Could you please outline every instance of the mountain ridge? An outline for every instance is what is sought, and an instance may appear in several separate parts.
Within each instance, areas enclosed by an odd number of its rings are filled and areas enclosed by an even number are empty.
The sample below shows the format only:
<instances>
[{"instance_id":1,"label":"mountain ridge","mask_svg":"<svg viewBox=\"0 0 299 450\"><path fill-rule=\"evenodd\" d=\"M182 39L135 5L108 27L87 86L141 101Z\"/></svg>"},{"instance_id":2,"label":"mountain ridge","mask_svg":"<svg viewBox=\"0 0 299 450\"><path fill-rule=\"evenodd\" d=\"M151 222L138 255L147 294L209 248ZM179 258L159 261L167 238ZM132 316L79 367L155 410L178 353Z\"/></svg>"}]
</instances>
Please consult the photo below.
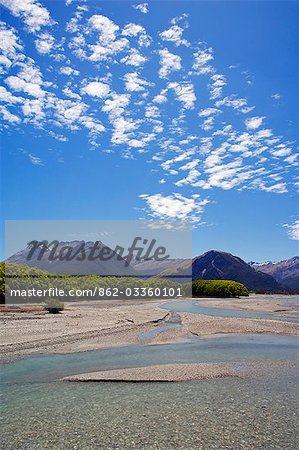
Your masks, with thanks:
<instances>
[{"instance_id":1,"label":"mountain ridge","mask_svg":"<svg viewBox=\"0 0 299 450\"><path fill-rule=\"evenodd\" d=\"M44 246L44 254L40 260L38 250L29 257L33 247L28 244L26 248L18 252L6 259L7 262L13 262L39 268L47 271L51 273L77 275L84 275L121 276L134 276L135 272L134 268L127 264L125 260L113 250L100 241L97 241L99 251L107 248L106 261L95 258L88 260L92 253L92 249L95 244L93 241L59 241L54 252L53 248L47 245ZM67 247L71 248L74 254L79 253L82 248L84 253L81 254L82 259L71 258L69 261L64 253ZM62 255L61 259L56 257L51 257L52 252ZM85 255L84 260L82 255Z\"/></svg>"},{"instance_id":2,"label":"mountain ridge","mask_svg":"<svg viewBox=\"0 0 299 450\"><path fill-rule=\"evenodd\" d=\"M134 260L129 264L124 265L125 259L117 258L117 254L99 241L99 247L107 247L111 253L111 259L107 261L87 261L85 265L81 262L49 261L50 248L45 251L45 259L39 260L36 255L30 260L26 259L30 250L29 246L9 257L6 261L24 264L46 270L52 273L57 273L75 275L85 275L92 274L102 276L122 276L151 277L155 276L172 277L190 277L192 271L193 282L200 279L213 279L217 280L226 279L240 282L251 290L260 290L276 292L288 289L299 289L299 256L276 263L268 262L267 264L247 263L239 257L221 250L211 250L191 259L170 259L163 261L144 260L140 261ZM87 255L94 243L90 241L64 241L59 243L58 249L64 245L71 246L76 250L84 243Z\"/></svg>"},{"instance_id":3,"label":"mountain ridge","mask_svg":"<svg viewBox=\"0 0 299 450\"><path fill-rule=\"evenodd\" d=\"M202 279L224 279L237 281L245 285L248 289L253 290L278 291L284 288L270 275L257 271L239 257L227 252L216 250L211 250L190 260L187 260L160 274L164 276L185 275L190 269L190 264L192 264L192 280L194 281Z\"/></svg>"},{"instance_id":4,"label":"mountain ridge","mask_svg":"<svg viewBox=\"0 0 299 450\"><path fill-rule=\"evenodd\" d=\"M294 256L294 257L284 260L276 262L268 262L264 264L252 264L256 271L262 272L271 275L278 282L287 288L295 290L299 290L299 256Z\"/></svg>"}]
</instances>

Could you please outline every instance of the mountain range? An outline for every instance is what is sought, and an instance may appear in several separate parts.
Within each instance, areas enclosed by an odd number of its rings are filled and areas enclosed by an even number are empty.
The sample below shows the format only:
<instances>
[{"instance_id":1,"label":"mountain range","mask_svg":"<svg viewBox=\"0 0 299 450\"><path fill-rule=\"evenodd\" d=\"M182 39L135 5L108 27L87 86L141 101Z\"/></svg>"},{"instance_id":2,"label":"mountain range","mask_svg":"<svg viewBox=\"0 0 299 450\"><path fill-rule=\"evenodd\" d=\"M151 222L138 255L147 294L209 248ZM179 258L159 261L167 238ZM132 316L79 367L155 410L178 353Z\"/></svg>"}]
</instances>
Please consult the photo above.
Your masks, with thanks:
<instances>
[{"instance_id":1,"label":"mountain range","mask_svg":"<svg viewBox=\"0 0 299 450\"><path fill-rule=\"evenodd\" d=\"M5 261L12 262L40 268L51 273L77 275L87 275L92 274L106 276L131 276L135 275L135 270L121 257L110 248L98 240L97 252L106 249L105 260L97 258L88 259L92 254L95 243L91 241L61 241L54 246L49 247L41 245L32 252L33 245L28 244L26 248L14 254ZM71 249L71 256L76 256L70 260L66 259L68 249ZM55 258L51 257L55 249ZM41 251L43 252L42 257L41 256Z\"/></svg>"},{"instance_id":2,"label":"mountain range","mask_svg":"<svg viewBox=\"0 0 299 450\"><path fill-rule=\"evenodd\" d=\"M243 283L248 289L253 290L278 291L283 289L281 285L270 275L257 271L252 267L240 258L229 253L221 251L212 250L190 260L186 260L177 264L161 273L160 275L167 276L182 275L187 274L190 269L190 264L192 264L192 277L193 281L201 279L212 279L216 280L225 279L237 281Z\"/></svg>"},{"instance_id":3,"label":"mountain range","mask_svg":"<svg viewBox=\"0 0 299 450\"><path fill-rule=\"evenodd\" d=\"M37 251L29 261L28 257L31 247L29 246L9 257L6 261L25 264L46 270L52 273L78 275L85 275L92 274L106 276L133 276L150 277L158 275L163 277L178 278L190 277L192 272L192 280L207 279L226 279L241 282L250 290L262 290L271 292L299 290L299 257L294 257L290 259L276 263L269 262L264 264L252 263L248 264L240 258L227 252L216 250L211 250L192 259L168 259L164 261L138 261L133 259L129 265L112 250L100 242L99 248L106 247L109 255L108 262L97 259L89 261L87 257L84 262L75 260L69 261L57 259L53 260L49 259L51 248L46 249L43 258L39 260ZM80 246L84 245L86 257L90 256L94 242L72 241L70 242L59 242L56 249L58 253L63 247L68 246L73 249L74 253L79 252Z\"/></svg>"},{"instance_id":4,"label":"mountain range","mask_svg":"<svg viewBox=\"0 0 299 450\"><path fill-rule=\"evenodd\" d=\"M278 262L268 262L263 264L259 264L253 263L252 266L256 270L272 276L276 281L284 286L289 289L294 290L299 290L299 257L295 255L295 257L285 260Z\"/></svg>"}]
</instances>

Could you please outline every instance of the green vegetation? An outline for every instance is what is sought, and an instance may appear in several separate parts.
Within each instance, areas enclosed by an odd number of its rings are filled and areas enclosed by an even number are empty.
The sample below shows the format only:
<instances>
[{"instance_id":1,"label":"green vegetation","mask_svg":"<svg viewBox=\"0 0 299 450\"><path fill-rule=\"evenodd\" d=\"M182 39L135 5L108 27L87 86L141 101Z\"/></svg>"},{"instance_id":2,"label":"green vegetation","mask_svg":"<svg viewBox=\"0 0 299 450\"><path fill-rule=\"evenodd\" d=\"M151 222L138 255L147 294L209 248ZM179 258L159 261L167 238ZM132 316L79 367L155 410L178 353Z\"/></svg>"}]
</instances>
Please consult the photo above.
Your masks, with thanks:
<instances>
[{"instance_id":1,"label":"green vegetation","mask_svg":"<svg viewBox=\"0 0 299 450\"><path fill-rule=\"evenodd\" d=\"M45 302L45 307L44 307L48 312L52 314L56 314L64 310L64 303L62 302L57 299L50 299Z\"/></svg>"},{"instance_id":2,"label":"green vegetation","mask_svg":"<svg viewBox=\"0 0 299 450\"><path fill-rule=\"evenodd\" d=\"M61 289L65 292L73 291L73 296L65 295L64 300L88 299L113 298L170 298L176 297L179 289L182 296L191 297L191 283L179 283L163 278L153 277L148 279L144 279L129 277L103 277L95 275L84 276L64 275L53 274L43 270L25 265L13 263L0 263L0 291L1 303L4 303L5 283L6 283L7 295L13 289L28 290L33 288L43 290L52 288ZM192 295L195 297L230 297L249 296L249 291L243 284L230 280L199 280L192 283ZM38 302L39 298L27 295L21 298L22 302ZM50 299L58 295L52 293L50 294L41 296L40 301L44 301L45 297ZM144 288L145 295L138 295ZM163 296L163 288L167 293ZM10 301L14 302L12 296ZM171 292L172 287L175 292Z\"/></svg>"},{"instance_id":3,"label":"green vegetation","mask_svg":"<svg viewBox=\"0 0 299 450\"><path fill-rule=\"evenodd\" d=\"M241 283L230 280L199 280L192 283L192 295L195 297L218 297L223 298L244 296L248 296L249 292L247 288Z\"/></svg>"},{"instance_id":4,"label":"green vegetation","mask_svg":"<svg viewBox=\"0 0 299 450\"><path fill-rule=\"evenodd\" d=\"M4 303L4 294L6 288L6 301L9 297L11 303L15 303L14 298L17 302L28 303L43 302L45 298L61 297L60 293L56 294L58 290L64 290L63 299L66 301L74 301L78 299L88 299L93 300L97 299L144 298L175 298L179 292L182 296L191 296L191 283L179 283L163 278L154 277L147 279L143 279L132 277L103 277L95 275L82 276L53 274L35 267L31 267L26 265L13 263L0 263L0 286L2 298L2 303ZM44 291L50 289L57 291L43 293L39 298L33 295L29 291L34 289ZM19 291L18 295L11 296L13 290Z\"/></svg>"}]
</instances>

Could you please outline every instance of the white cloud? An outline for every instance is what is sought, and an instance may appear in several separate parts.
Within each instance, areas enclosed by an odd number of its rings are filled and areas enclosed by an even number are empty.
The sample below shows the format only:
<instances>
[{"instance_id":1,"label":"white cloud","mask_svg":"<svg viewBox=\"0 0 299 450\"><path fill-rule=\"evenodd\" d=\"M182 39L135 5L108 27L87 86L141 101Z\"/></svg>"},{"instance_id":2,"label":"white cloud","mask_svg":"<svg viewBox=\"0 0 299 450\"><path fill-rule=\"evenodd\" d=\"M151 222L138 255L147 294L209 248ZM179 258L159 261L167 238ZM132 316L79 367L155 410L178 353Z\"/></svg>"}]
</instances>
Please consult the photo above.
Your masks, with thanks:
<instances>
[{"instance_id":1,"label":"white cloud","mask_svg":"<svg viewBox=\"0 0 299 450\"><path fill-rule=\"evenodd\" d=\"M150 36L146 33L145 29L141 25L133 23L128 23L124 28L122 32L122 35L132 37L137 37L138 35L138 42L139 46L144 47L148 47L151 43L152 40Z\"/></svg>"},{"instance_id":2,"label":"white cloud","mask_svg":"<svg viewBox=\"0 0 299 450\"><path fill-rule=\"evenodd\" d=\"M49 94L46 99L46 110L49 116L49 122L55 121L53 122L62 129L66 127L71 130L76 131L82 128L82 124L88 119L88 116L84 116L85 112L87 111L88 107L85 103L72 101L68 99L63 99L59 98L52 94ZM91 121L95 119L90 118Z\"/></svg>"},{"instance_id":3,"label":"white cloud","mask_svg":"<svg viewBox=\"0 0 299 450\"><path fill-rule=\"evenodd\" d=\"M161 104L167 102L167 89L163 89L160 93L161 94L157 94L153 99L153 102L156 103Z\"/></svg>"},{"instance_id":4,"label":"white cloud","mask_svg":"<svg viewBox=\"0 0 299 450\"><path fill-rule=\"evenodd\" d=\"M11 105L12 104L23 103L24 99L21 97L15 96L3 86L0 86L0 101L4 102Z\"/></svg>"},{"instance_id":5,"label":"white cloud","mask_svg":"<svg viewBox=\"0 0 299 450\"><path fill-rule=\"evenodd\" d=\"M208 200L200 200L198 195L193 195L189 198L185 197L178 193L174 193L165 197L161 194L152 194L154 195L144 194L139 196L146 201L149 215L150 216L156 219L168 220L172 221L174 220L185 221L198 222L205 206L208 202Z\"/></svg>"},{"instance_id":6,"label":"white cloud","mask_svg":"<svg viewBox=\"0 0 299 450\"><path fill-rule=\"evenodd\" d=\"M160 116L160 113L159 108L153 105L148 105L145 110L145 117L150 118L156 118Z\"/></svg>"},{"instance_id":7,"label":"white cloud","mask_svg":"<svg viewBox=\"0 0 299 450\"><path fill-rule=\"evenodd\" d=\"M35 97L43 97L46 93L43 91L38 83L34 83L28 82L21 78L16 76L8 76L10 77L6 78L5 83L13 90L18 91L22 91L25 93Z\"/></svg>"},{"instance_id":8,"label":"white cloud","mask_svg":"<svg viewBox=\"0 0 299 450\"><path fill-rule=\"evenodd\" d=\"M211 80L214 81L209 85L210 91L210 98L213 99L219 98L222 94L223 87L226 85L226 80L223 74L215 74L211 76Z\"/></svg>"},{"instance_id":9,"label":"white cloud","mask_svg":"<svg viewBox=\"0 0 299 450\"><path fill-rule=\"evenodd\" d=\"M6 73L5 72L11 65L12 64L10 60L6 56L2 55L0 55L0 74Z\"/></svg>"},{"instance_id":10,"label":"white cloud","mask_svg":"<svg viewBox=\"0 0 299 450\"><path fill-rule=\"evenodd\" d=\"M151 83L139 77L138 73L136 72L131 72L133 73L129 73L125 74L124 78L126 89L133 92L144 91L146 86L151 86Z\"/></svg>"},{"instance_id":11,"label":"white cloud","mask_svg":"<svg viewBox=\"0 0 299 450\"><path fill-rule=\"evenodd\" d=\"M171 159L167 160L161 164L161 167L165 170L167 171L171 168L169 167L175 163L190 159L191 156L194 155L195 151L193 150L188 150Z\"/></svg>"},{"instance_id":12,"label":"white cloud","mask_svg":"<svg viewBox=\"0 0 299 450\"><path fill-rule=\"evenodd\" d=\"M200 173L198 170L194 169L191 169L188 174L185 178L181 179L174 183L175 186L180 187L186 185L194 185L194 184L200 175Z\"/></svg>"},{"instance_id":13,"label":"white cloud","mask_svg":"<svg viewBox=\"0 0 299 450\"><path fill-rule=\"evenodd\" d=\"M169 49L164 48L164 49L159 51L161 68L160 68L159 72L159 76L162 78L167 78L169 74L173 71L176 71L181 69L182 68L181 63L181 57L178 55L172 54L172 53L167 50Z\"/></svg>"},{"instance_id":14,"label":"white cloud","mask_svg":"<svg viewBox=\"0 0 299 450\"><path fill-rule=\"evenodd\" d=\"M142 4L133 5L134 8L140 11L140 12L144 14L148 13L148 3L140 3Z\"/></svg>"},{"instance_id":15,"label":"white cloud","mask_svg":"<svg viewBox=\"0 0 299 450\"><path fill-rule=\"evenodd\" d=\"M79 7L77 7L74 15L69 22L66 23L66 31L70 32L71 33L80 32L81 29L82 31L82 24L80 23L84 15L84 14L83 10L79 9Z\"/></svg>"},{"instance_id":16,"label":"white cloud","mask_svg":"<svg viewBox=\"0 0 299 450\"><path fill-rule=\"evenodd\" d=\"M48 33L42 33L35 41L36 50L41 54L44 55L50 53L55 43L55 40L53 36Z\"/></svg>"},{"instance_id":17,"label":"white cloud","mask_svg":"<svg viewBox=\"0 0 299 450\"><path fill-rule=\"evenodd\" d=\"M266 138L271 137L273 133L272 134L272 130L268 129L263 129L256 132L255 137L257 139L262 139Z\"/></svg>"},{"instance_id":18,"label":"white cloud","mask_svg":"<svg viewBox=\"0 0 299 450\"><path fill-rule=\"evenodd\" d=\"M11 113L5 106L1 105L0 106L0 113L1 113L4 120L12 124L19 123L21 122L21 119L17 116L16 115Z\"/></svg>"},{"instance_id":19,"label":"white cloud","mask_svg":"<svg viewBox=\"0 0 299 450\"><path fill-rule=\"evenodd\" d=\"M188 46L190 45L187 40L182 38L183 33L184 29L177 25L173 25L172 27L160 33L161 40L173 42L176 46L183 45Z\"/></svg>"},{"instance_id":20,"label":"white cloud","mask_svg":"<svg viewBox=\"0 0 299 450\"><path fill-rule=\"evenodd\" d=\"M209 116L217 114L222 112L222 111L216 108L207 108L205 109L204 109L199 112L199 116L202 117L209 117Z\"/></svg>"},{"instance_id":21,"label":"white cloud","mask_svg":"<svg viewBox=\"0 0 299 450\"><path fill-rule=\"evenodd\" d=\"M187 21L188 16L189 18L189 14L185 13L182 14L171 19L170 23L173 24L183 23L185 28L189 26L188 22Z\"/></svg>"},{"instance_id":22,"label":"white cloud","mask_svg":"<svg viewBox=\"0 0 299 450\"><path fill-rule=\"evenodd\" d=\"M102 111L104 111L112 115L112 117L116 117L120 116L124 112L130 101L130 94L117 94L113 93L109 99L105 100L104 106L102 107Z\"/></svg>"},{"instance_id":23,"label":"white cloud","mask_svg":"<svg viewBox=\"0 0 299 450\"><path fill-rule=\"evenodd\" d=\"M127 144L131 147L136 148L140 148L145 146L147 144L144 141L136 139L132 139L127 142Z\"/></svg>"},{"instance_id":24,"label":"white cloud","mask_svg":"<svg viewBox=\"0 0 299 450\"><path fill-rule=\"evenodd\" d=\"M240 177L240 173L242 170L242 160L243 159L239 158L234 161L230 163L224 164L217 164L207 168L206 173L210 174L208 179L208 183L210 187L220 187L225 190L230 189L240 184L240 182L244 180L244 175ZM213 160L209 160L209 164L210 166ZM216 157L215 161L216 163L217 159Z\"/></svg>"},{"instance_id":25,"label":"white cloud","mask_svg":"<svg viewBox=\"0 0 299 450\"><path fill-rule=\"evenodd\" d=\"M209 131L213 129L215 121L215 118L212 116L206 118L201 126L201 128L205 131Z\"/></svg>"},{"instance_id":26,"label":"white cloud","mask_svg":"<svg viewBox=\"0 0 299 450\"><path fill-rule=\"evenodd\" d=\"M96 82L91 82L89 83L81 89L81 93L83 94L87 94L93 97L102 98L103 98L107 97L110 91L110 87L106 84L101 82L95 81Z\"/></svg>"},{"instance_id":27,"label":"white cloud","mask_svg":"<svg viewBox=\"0 0 299 450\"><path fill-rule=\"evenodd\" d=\"M288 192L286 185L286 183L277 183L277 184L270 186L266 186L261 184L260 187L263 190L268 192L279 193L277 194L286 193Z\"/></svg>"},{"instance_id":28,"label":"white cloud","mask_svg":"<svg viewBox=\"0 0 299 450\"><path fill-rule=\"evenodd\" d=\"M48 10L38 2L34 0L0 0L0 3L9 9L14 16L22 18L27 27L30 32L35 32L40 30L44 26L48 26L53 24L54 22L51 18Z\"/></svg>"},{"instance_id":29,"label":"white cloud","mask_svg":"<svg viewBox=\"0 0 299 450\"><path fill-rule=\"evenodd\" d=\"M194 160L187 163L180 167L179 166L179 170L184 171L186 170L189 171L186 177L174 183L177 186L181 186L185 185L194 184L201 174L200 173L197 169L197 167L200 161L199 159L194 159Z\"/></svg>"},{"instance_id":30,"label":"white cloud","mask_svg":"<svg viewBox=\"0 0 299 450\"><path fill-rule=\"evenodd\" d=\"M238 98L234 95L232 95L216 101L215 105L218 107L224 106L232 108L242 113L246 114L252 111L255 107L248 107L247 100L243 98Z\"/></svg>"},{"instance_id":31,"label":"white cloud","mask_svg":"<svg viewBox=\"0 0 299 450\"><path fill-rule=\"evenodd\" d=\"M86 108L86 105L83 103L76 103L78 104L74 104L74 106L67 107L62 111L64 118L67 122L71 123L79 119L82 114Z\"/></svg>"},{"instance_id":32,"label":"white cloud","mask_svg":"<svg viewBox=\"0 0 299 450\"><path fill-rule=\"evenodd\" d=\"M278 101L279 100L281 99L281 95L277 93L276 93L272 95L271 94L271 98Z\"/></svg>"},{"instance_id":33,"label":"white cloud","mask_svg":"<svg viewBox=\"0 0 299 450\"><path fill-rule=\"evenodd\" d=\"M276 148L271 152L273 156L280 157L282 157L290 155L292 151L291 149L287 147L283 144L276 146Z\"/></svg>"},{"instance_id":34,"label":"white cloud","mask_svg":"<svg viewBox=\"0 0 299 450\"><path fill-rule=\"evenodd\" d=\"M200 161L199 159L195 159L187 163L180 167L179 166L179 170L189 170L193 169L197 166Z\"/></svg>"},{"instance_id":35,"label":"white cloud","mask_svg":"<svg viewBox=\"0 0 299 450\"><path fill-rule=\"evenodd\" d=\"M109 99L105 100L104 105L102 108L102 111L107 112L111 117L113 119L120 116L120 115L124 113L126 108L129 104L130 100L130 94L119 94L113 93L110 97Z\"/></svg>"},{"instance_id":36,"label":"white cloud","mask_svg":"<svg viewBox=\"0 0 299 450\"><path fill-rule=\"evenodd\" d=\"M168 84L168 88L174 90L177 97L179 101L183 103L183 106L187 109L192 109L196 100L196 97L193 84L190 83L180 84L176 82L172 82Z\"/></svg>"},{"instance_id":37,"label":"white cloud","mask_svg":"<svg viewBox=\"0 0 299 450\"><path fill-rule=\"evenodd\" d=\"M299 240L299 220L297 220L291 224L288 224L282 225L288 229L288 234L291 239L295 240Z\"/></svg>"},{"instance_id":38,"label":"white cloud","mask_svg":"<svg viewBox=\"0 0 299 450\"><path fill-rule=\"evenodd\" d=\"M163 122L159 121L155 121L156 125L153 126L153 132L159 134L159 133L163 133L164 129L163 124Z\"/></svg>"},{"instance_id":39,"label":"white cloud","mask_svg":"<svg viewBox=\"0 0 299 450\"><path fill-rule=\"evenodd\" d=\"M59 69L59 72L64 75L68 76L72 75L77 76L81 73L77 70L73 69L73 68L68 66L64 66Z\"/></svg>"},{"instance_id":40,"label":"white cloud","mask_svg":"<svg viewBox=\"0 0 299 450\"><path fill-rule=\"evenodd\" d=\"M116 54L122 51L129 46L129 41L125 38L116 39L120 27L107 17L102 15L94 15L89 19L88 24L93 31L98 33L98 43L89 46L92 52L92 54L88 57L92 61L100 61L105 60L112 55ZM85 53L81 51L82 58L84 57Z\"/></svg>"},{"instance_id":41,"label":"white cloud","mask_svg":"<svg viewBox=\"0 0 299 450\"><path fill-rule=\"evenodd\" d=\"M290 164L293 164L297 166L298 165L297 160L299 156L299 154L294 154L288 157L283 161L285 161Z\"/></svg>"},{"instance_id":42,"label":"white cloud","mask_svg":"<svg viewBox=\"0 0 299 450\"><path fill-rule=\"evenodd\" d=\"M134 37L141 33L144 33L145 31L143 27L141 25L133 23L128 23L124 28L122 32L123 35L126 36Z\"/></svg>"},{"instance_id":43,"label":"white cloud","mask_svg":"<svg viewBox=\"0 0 299 450\"><path fill-rule=\"evenodd\" d=\"M78 116L75 115L75 118L80 118L80 123L82 123L84 127L88 129L91 140L91 144L95 146L97 146L98 145L96 141L97 136L104 132L105 131L105 127L98 121L91 117L83 115L81 116L82 110L83 112L84 106L81 110L80 106L82 105L78 105L78 109L76 113L78 112Z\"/></svg>"},{"instance_id":44,"label":"white cloud","mask_svg":"<svg viewBox=\"0 0 299 450\"><path fill-rule=\"evenodd\" d=\"M261 117L255 116L257 117L252 117L245 120L245 122L246 128L250 130L254 130L258 128L262 125L263 121L265 118L266 117Z\"/></svg>"},{"instance_id":45,"label":"white cloud","mask_svg":"<svg viewBox=\"0 0 299 450\"><path fill-rule=\"evenodd\" d=\"M102 61L106 60L113 55L117 54L122 51L126 49L129 45L129 43L127 39L123 38L118 40L109 42L110 43L105 43L105 45L101 44L90 45L90 48L92 52L88 59L95 62ZM84 53L82 53L82 57L84 57Z\"/></svg>"},{"instance_id":46,"label":"white cloud","mask_svg":"<svg viewBox=\"0 0 299 450\"><path fill-rule=\"evenodd\" d=\"M40 157L38 157L30 153L29 155L28 153L28 156L32 164L38 166L42 166L44 165Z\"/></svg>"},{"instance_id":47,"label":"white cloud","mask_svg":"<svg viewBox=\"0 0 299 450\"><path fill-rule=\"evenodd\" d=\"M133 133L136 128L138 128L140 120L136 120L134 121L127 115L128 111L128 107L131 98L131 94L122 94L112 93L109 98L105 100L104 104L102 107L102 111L107 113L110 122L113 128L111 140L112 144L124 144L133 139ZM121 156L128 158L133 156L126 151ZM133 144L134 147L134 141Z\"/></svg>"},{"instance_id":48,"label":"white cloud","mask_svg":"<svg viewBox=\"0 0 299 450\"><path fill-rule=\"evenodd\" d=\"M38 123L44 119L45 117L45 112L43 111L44 105L44 99L40 98L36 99L25 99L23 104L22 107L22 111L25 117L28 118L34 122L32 123Z\"/></svg>"},{"instance_id":49,"label":"white cloud","mask_svg":"<svg viewBox=\"0 0 299 450\"><path fill-rule=\"evenodd\" d=\"M152 42L152 38L147 34L145 33L143 33L139 35L138 39L138 43L140 47L148 47L150 46Z\"/></svg>"},{"instance_id":50,"label":"white cloud","mask_svg":"<svg viewBox=\"0 0 299 450\"><path fill-rule=\"evenodd\" d=\"M119 29L119 26L117 25L111 20L107 17L102 15L94 15L89 19L88 23L91 28L99 32L99 38L102 43L107 42L107 43L115 40L116 38L116 34Z\"/></svg>"},{"instance_id":51,"label":"white cloud","mask_svg":"<svg viewBox=\"0 0 299 450\"><path fill-rule=\"evenodd\" d=\"M213 67L208 64L208 62L212 61L214 59L213 54L213 52L211 48L210 48L206 50L200 50L196 52L193 54L194 58L194 62L193 63L192 68L197 74L202 75L208 74L213 72L214 71Z\"/></svg>"},{"instance_id":52,"label":"white cloud","mask_svg":"<svg viewBox=\"0 0 299 450\"><path fill-rule=\"evenodd\" d=\"M21 52L23 51L23 47L20 42L17 35L15 30L11 27L8 27L4 22L0 22L0 48L2 55L6 59L2 61L7 67L11 67L12 62L24 59L24 55Z\"/></svg>"},{"instance_id":53,"label":"white cloud","mask_svg":"<svg viewBox=\"0 0 299 450\"><path fill-rule=\"evenodd\" d=\"M133 119L129 118L125 118L120 116L113 119L113 125L114 129L113 134L111 140L112 143L117 144L122 144L128 142L129 139L130 141L131 134L139 125L137 121L133 121Z\"/></svg>"},{"instance_id":54,"label":"white cloud","mask_svg":"<svg viewBox=\"0 0 299 450\"><path fill-rule=\"evenodd\" d=\"M53 132L55 131L50 130L48 134L53 138L61 142L67 142L68 140L68 138L60 134ZM61 156L58 160L58 162L64 162L63 158Z\"/></svg>"},{"instance_id":55,"label":"white cloud","mask_svg":"<svg viewBox=\"0 0 299 450\"><path fill-rule=\"evenodd\" d=\"M73 92L70 88L66 86L62 91L67 97L79 100L81 100L81 96L78 94Z\"/></svg>"},{"instance_id":56,"label":"white cloud","mask_svg":"<svg viewBox=\"0 0 299 450\"><path fill-rule=\"evenodd\" d=\"M21 68L16 76L10 76L5 79L5 83L14 91L23 92L34 97L40 98L45 96L46 93L41 87L43 83L42 79L42 75L39 69L33 64L32 59L27 63L18 63Z\"/></svg>"},{"instance_id":57,"label":"white cloud","mask_svg":"<svg viewBox=\"0 0 299 450\"><path fill-rule=\"evenodd\" d=\"M143 65L147 60L147 58L142 55L137 49L132 49L128 52L130 53L119 61L122 63L124 63L127 65L131 65L137 67Z\"/></svg>"}]
</instances>

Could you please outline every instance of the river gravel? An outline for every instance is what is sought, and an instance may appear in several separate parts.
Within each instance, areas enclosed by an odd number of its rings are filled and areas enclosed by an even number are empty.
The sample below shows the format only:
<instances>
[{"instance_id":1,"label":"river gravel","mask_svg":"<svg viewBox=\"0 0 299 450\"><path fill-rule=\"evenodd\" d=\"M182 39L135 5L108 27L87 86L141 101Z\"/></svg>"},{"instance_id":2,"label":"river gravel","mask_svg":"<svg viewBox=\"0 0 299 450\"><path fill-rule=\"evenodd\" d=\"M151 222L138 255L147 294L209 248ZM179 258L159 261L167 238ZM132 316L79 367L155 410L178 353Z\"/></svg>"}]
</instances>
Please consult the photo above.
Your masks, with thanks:
<instances>
[{"instance_id":1,"label":"river gravel","mask_svg":"<svg viewBox=\"0 0 299 450\"><path fill-rule=\"evenodd\" d=\"M284 366L272 370L265 376L248 379L231 378L177 383L102 383L75 384L61 383L35 383L6 385L2 392L2 448L8 450L33 450L37 449L124 450L220 450L224 449L237 450L280 450L296 450L298 441L296 430L298 407L296 383L296 371L292 365L288 368Z\"/></svg>"}]
</instances>

